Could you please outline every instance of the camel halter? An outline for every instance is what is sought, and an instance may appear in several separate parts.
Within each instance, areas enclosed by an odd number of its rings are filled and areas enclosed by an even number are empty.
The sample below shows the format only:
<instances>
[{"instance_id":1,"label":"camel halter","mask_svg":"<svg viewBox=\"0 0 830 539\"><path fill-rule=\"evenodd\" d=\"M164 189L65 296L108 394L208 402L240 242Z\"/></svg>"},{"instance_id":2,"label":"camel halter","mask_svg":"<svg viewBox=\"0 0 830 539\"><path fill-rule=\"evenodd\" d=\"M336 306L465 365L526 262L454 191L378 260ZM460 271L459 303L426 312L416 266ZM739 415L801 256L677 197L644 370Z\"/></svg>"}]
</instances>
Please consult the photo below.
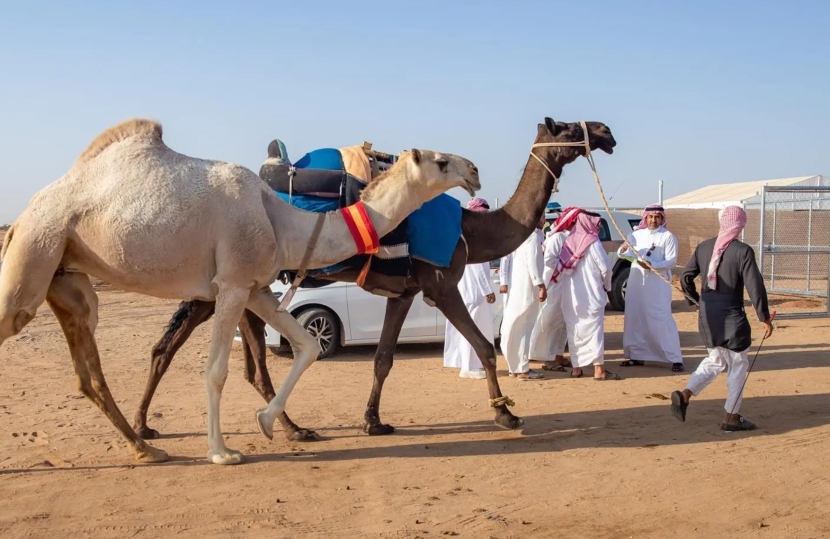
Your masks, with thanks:
<instances>
[{"instance_id":1,"label":"camel halter","mask_svg":"<svg viewBox=\"0 0 830 539\"><path fill-rule=\"evenodd\" d=\"M623 239L623 246L627 246L631 248L639 262L649 263L627 242L627 236L621 229L615 219L610 209L601 184L592 155L589 140L588 130L585 121L578 122L583 130L584 140L580 142L559 142L535 143L531 148L530 155L536 159L554 178L553 194L558 191L559 178L553 173L545 162L537 155L533 151L534 148L541 147L585 147L585 157L588 161L590 166L605 209L614 227ZM662 280L678 291L688 300L695 305L699 304L671 281L667 279L648 264L649 270Z\"/></svg>"},{"instance_id":2,"label":"camel halter","mask_svg":"<svg viewBox=\"0 0 830 539\"><path fill-rule=\"evenodd\" d=\"M295 294L297 289L306 276L308 263L314 251L325 221L325 213L319 213L317 219L302 260L301 261L299 270L290 288L281 299L277 312L285 311Z\"/></svg>"}]
</instances>

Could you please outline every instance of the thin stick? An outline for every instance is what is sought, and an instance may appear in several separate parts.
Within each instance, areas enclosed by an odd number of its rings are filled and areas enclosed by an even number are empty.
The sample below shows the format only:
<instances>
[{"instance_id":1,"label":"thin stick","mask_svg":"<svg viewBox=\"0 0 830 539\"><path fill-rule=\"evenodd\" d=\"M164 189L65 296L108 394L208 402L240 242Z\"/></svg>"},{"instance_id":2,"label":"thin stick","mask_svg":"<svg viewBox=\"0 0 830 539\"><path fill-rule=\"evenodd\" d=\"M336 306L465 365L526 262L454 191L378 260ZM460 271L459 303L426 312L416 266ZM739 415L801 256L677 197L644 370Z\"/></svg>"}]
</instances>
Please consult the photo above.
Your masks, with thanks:
<instances>
[{"instance_id":1,"label":"thin stick","mask_svg":"<svg viewBox=\"0 0 830 539\"><path fill-rule=\"evenodd\" d=\"M762 339L750 365L749 369L741 387L738 397L735 402L731 411L730 412L730 416L734 414L735 409L741 397L750 373L751 373L761 348L766 338L766 333L762 338ZM772 314L771 313L770 323L772 323L775 317L776 313L774 310Z\"/></svg>"}]
</instances>

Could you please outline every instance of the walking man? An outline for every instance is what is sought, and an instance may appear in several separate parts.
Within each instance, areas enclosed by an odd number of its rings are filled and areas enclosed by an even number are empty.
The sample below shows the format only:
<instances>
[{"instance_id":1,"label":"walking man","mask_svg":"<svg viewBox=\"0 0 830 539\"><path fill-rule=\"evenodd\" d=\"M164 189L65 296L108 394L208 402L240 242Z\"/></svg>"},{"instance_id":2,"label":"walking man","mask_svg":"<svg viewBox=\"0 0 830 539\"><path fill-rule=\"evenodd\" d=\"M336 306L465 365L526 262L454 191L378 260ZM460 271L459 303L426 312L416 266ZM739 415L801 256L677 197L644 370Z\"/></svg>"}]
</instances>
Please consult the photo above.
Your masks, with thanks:
<instances>
[{"instance_id":1,"label":"walking man","mask_svg":"<svg viewBox=\"0 0 830 539\"><path fill-rule=\"evenodd\" d=\"M671 396L671 411L679 421L684 421L691 397L699 395L722 371L727 370L728 397L725 404L726 416L720 428L725 431L740 431L756 429L756 425L739 415L743 384L748 374L748 350L751 344L751 327L744 310L744 287L748 293L759 320L765 324L765 338L769 337L773 331L765 286L756 262L754 249L737 239L746 225L746 213L739 206L729 206L719 212L720 230L718 236L700 243L683 271L681 285L685 293L699 303L699 330L709 353L693 374L684 391L674 391ZM705 272L699 296L693 280Z\"/></svg>"}]
</instances>

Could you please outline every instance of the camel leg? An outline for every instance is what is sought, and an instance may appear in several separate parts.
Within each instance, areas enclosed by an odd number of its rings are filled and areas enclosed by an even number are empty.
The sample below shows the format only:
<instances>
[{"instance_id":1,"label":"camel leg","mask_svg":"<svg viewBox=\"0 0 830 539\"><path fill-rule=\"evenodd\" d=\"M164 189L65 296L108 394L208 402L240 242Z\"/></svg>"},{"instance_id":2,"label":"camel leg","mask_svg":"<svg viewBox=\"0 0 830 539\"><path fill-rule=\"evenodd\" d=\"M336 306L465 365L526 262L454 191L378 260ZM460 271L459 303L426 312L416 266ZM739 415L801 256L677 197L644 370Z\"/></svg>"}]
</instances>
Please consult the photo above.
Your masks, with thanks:
<instances>
[{"instance_id":1,"label":"camel leg","mask_svg":"<svg viewBox=\"0 0 830 539\"><path fill-rule=\"evenodd\" d=\"M290 371L274 398L271 399L267 407L256 412L257 423L262 434L268 438L273 440L273 425L277 416L284 412L288 397L303 373L316 359L322 350L317 342L288 311L278 311L279 302L273 295L269 289L262 289L252 293L248 302L248 309L285 336L292 346L294 353L294 360Z\"/></svg>"},{"instance_id":2,"label":"camel leg","mask_svg":"<svg viewBox=\"0 0 830 539\"><path fill-rule=\"evenodd\" d=\"M240 321L239 328L242 339L245 359L245 378L268 403L276 396L266 365L265 322L246 308L245 314ZM317 433L311 430L298 427L283 410L277 417L283 429L286 439L290 441L314 441L319 439Z\"/></svg>"},{"instance_id":3,"label":"camel leg","mask_svg":"<svg viewBox=\"0 0 830 539\"><path fill-rule=\"evenodd\" d=\"M245 378L267 402L274 398L275 392L266 365L265 322L246 308L238 326L242 340L245 365Z\"/></svg>"},{"instance_id":4,"label":"camel leg","mask_svg":"<svg viewBox=\"0 0 830 539\"><path fill-rule=\"evenodd\" d=\"M208 461L214 464L229 465L242 463L244 458L241 452L226 448L221 430L220 409L222 392L228 375L228 363L236 327L243 313L249 297L252 293L249 289L234 286L220 280L214 282L218 292L216 296L215 311L210 347L205 369L206 385L208 401L208 438L209 450L207 454Z\"/></svg>"},{"instance_id":5,"label":"camel leg","mask_svg":"<svg viewBox=\"0 0 830 539\"><path fill-rule=\"evenodd\" d=\"M166 452L151 446L138 436L121 413L112 397L101 368L100 358L94 337L92 324L97 323L97 314L93 315L92 308L97 308L97 298L87 275L76 273L59 273L53 279L47 294L47 302L59 321L67 341L74 366L80 391L102 411L125 438L133 451L136 459L142 462L162 462L168 460Z\"/></svg>"},{"instance_id":6,"label":"camel leg","mask_svg":"<svg viewBox=\"0 0 830 539\"><path fill-rule=\"evenodd\" d=\"M180 303L179 308L173 316L162 337L154 347L151 353L151 366L144 393L134 418L134 430L144 439L158 439L159 432L147 426L147 415L151 401L159 383L166 372L176 353L184 344L196 328L210 318L214 312L215 302L194 300Z\"/></svg>"},{"instance_id":7,"label":"camel leg","mask_svg":"<svg viewBox=\"0 0 830 539\"><path fill-rule=\"evenodd\" d=\"M480 359L486 372L490 399L497 399L502 397L496 374L496 359L495 348L479 330L464 304L457 286L444 286L438 284L431 290L425 290L424 293L434 300L438 309L443 313L446 318L462 335L469 342ZM506 404L495 406L496 413L495 422L498 426L508 429L516 429L524 425L524 420L513 415L509 410Z\"/></svg>"},{"instance_id":8,"label":"camel leg","mask_svg":"<svg viewBox=\"0 0 830 539\"><path fill-rule=\"evenodd\" d=\"M395 432L395 427L382 423L379 416L379 406L383 385L393 366L393 358L396 344L405 320L413 301L413 297L387 298L385 316L381 334L374 360L374 377L373 386L364 416L365 423L363 429L368 435L386 435Z\"/></svg>"}]
</instances>

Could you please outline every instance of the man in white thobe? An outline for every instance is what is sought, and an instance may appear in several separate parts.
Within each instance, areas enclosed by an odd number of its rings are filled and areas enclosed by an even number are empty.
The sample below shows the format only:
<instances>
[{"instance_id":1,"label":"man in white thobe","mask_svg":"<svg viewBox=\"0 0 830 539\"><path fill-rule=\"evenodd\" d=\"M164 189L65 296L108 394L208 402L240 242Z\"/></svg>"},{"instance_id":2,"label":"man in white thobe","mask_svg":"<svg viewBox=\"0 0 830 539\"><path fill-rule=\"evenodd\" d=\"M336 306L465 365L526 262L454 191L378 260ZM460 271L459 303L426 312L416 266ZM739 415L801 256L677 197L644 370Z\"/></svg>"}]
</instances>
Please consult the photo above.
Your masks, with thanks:
<instances>
[{"instance_id":1,"label":"man in white thobe","mask_svg":"<svg viewBox=\"0 0 830 539\"><path fill-rule=\"evenodd\" d=\"M627 238L627 242L617 251L623 256L632 257L638 260L632 262L627 284L625 303L623 346L625 360L620 365L624 367L645 365L645 361L672 363L672 372L684 372L684 366L678 330L671 311L672 287L659 276L672 280L672 268L677 265L678 245L676 236L666 229L666 218L664 209L658 205L652 205L645 208L642 221ZM635 251L643 260L636 258Z\"/></svg>"},{"instance_id":2,"label":"man in white thobe","mask_svg":"<svg viewBox=\"0 0 830 539\"><path fill-rule=\"evenodd\" d=\"M536 228L514 253L510 278L510 289L503 315L500 347L509 367L509 374L523 380L537 380L545 377L529 368L531 335L538 315L541 302L545 301L547 292L543 277L543 260L542 245L544 238L540 232L545 222L543 214Z\"/></svg>"},{"instance_id":3,"label":"man in white thobe","mask_svg":"<svg viewBox=\"0 0 830 539\"><path fill-rule=\"evenodd\" d=\"M531 338L531 358L545 362L542 370L566 372L565 366L572 366L565 361L564 353L567 342L567 331L561 306L562 292L561 283L554 283L551 279L558 262L561 250L581 210L577 208L566 208L555 221L544 243L544 266L543 279L547 286L547 298L540 310Z\"/></svg>"},{"instance_id":4,"label":"man in white thobe","mask_svg":"<svg viewBox=\"0 0 830 539\"><path fill-rule=\"evenodd\" d=\"M491 285L489 263L485 262L478 264L468 264L458 285L459 291L463 301L477 327L490 343L494 343L494 332L493 325L494 315L492 307L496 298ZM486 373L480 360L471 345L455 327L447 319L445 327L444 356L444 367L460 369L459 378L486 379ZM467 210L486 212L490 209L486 200L476 197L467 204Z\"/></svg>"},{"instance_id":5,"label":"man in white thobe","mask_svg":"<svg viewBox=\"0 0 830 539\"><path fill-rule=\"evenodd\" d=\"M594 365L594 380L621 380L620 376L604 369L604 314L607 301L607 292L611 287L612 272L608 258L597 235L602 221L598 214L582 210L577 217L576 222L562 248L557 266L552 277L555 282L562 281L562 308L567 330L570 358L573 365L572 377L582 377L584 368Z\"/></svg>"}]
</instances>

